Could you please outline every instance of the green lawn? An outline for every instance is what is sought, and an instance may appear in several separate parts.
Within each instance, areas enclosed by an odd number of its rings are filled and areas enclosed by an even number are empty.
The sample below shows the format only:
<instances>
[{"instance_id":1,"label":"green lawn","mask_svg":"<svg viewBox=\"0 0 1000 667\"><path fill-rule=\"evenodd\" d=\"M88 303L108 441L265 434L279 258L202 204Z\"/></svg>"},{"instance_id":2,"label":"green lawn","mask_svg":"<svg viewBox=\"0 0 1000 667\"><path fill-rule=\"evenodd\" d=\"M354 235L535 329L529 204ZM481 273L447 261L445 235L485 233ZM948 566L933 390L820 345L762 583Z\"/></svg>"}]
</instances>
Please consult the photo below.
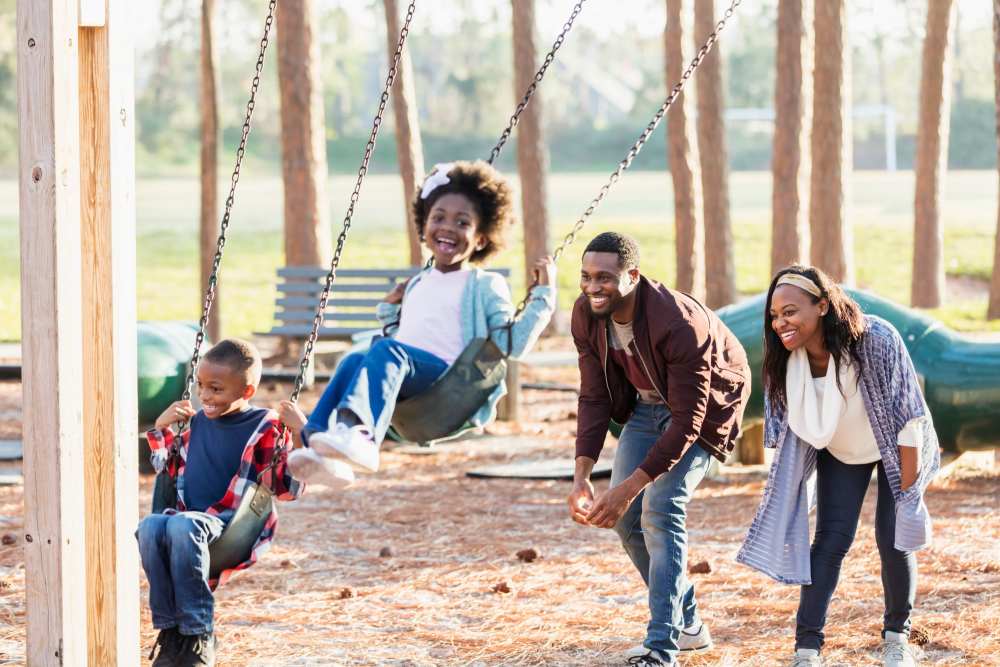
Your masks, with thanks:
<instances>
[{"instance_id":1,"label":"green lawn","mask_svg":"<svg viewBox=\"0 0 1000 667\"><path fill-rule=\"evenodd\" d=\"M197 264L198 184L193 179L143 179L138 185L138 311L141 319L197 319L199 304ZM234 336L269 329L273 310L275 269L281 262L282 191L279 177L246 174L240 183L221 280L223 327ZM859 172L854 175L849 216L853 223L857 284L905 304L909 295L913 193L913 172ZM674 274L672 208L669 176L661 173L635 172L619 182L581 235L584 241L598 231L618 229L636 236L642 244L644 273L670 283ZM997 209L997 176L993 171L948 173L943 203L947 273L988 280L991 273ZM343 267L399 266L405 261L402 189L397 176L369 176L356 216ZM746 294L763 290L769 281L770 177L767 173L736 172L731 175L731 199L739 290ZM0 182L0 340L19 339L19 259L16 181ZM561 239L606 178L600 174L554 174L548 183L554 237ZM985 296L952 301L934 314L953 327L966 331L1000 330L1000 322L985 322ZM566 306L574 299L579 245L565 254L560 263L561 303ZM354 180L348 176L335 176L330 183L330 204L336 230ZM523 288L517 233L510 247L494 264L513 267L515 295Z\"/></svg>"}]
</instances>

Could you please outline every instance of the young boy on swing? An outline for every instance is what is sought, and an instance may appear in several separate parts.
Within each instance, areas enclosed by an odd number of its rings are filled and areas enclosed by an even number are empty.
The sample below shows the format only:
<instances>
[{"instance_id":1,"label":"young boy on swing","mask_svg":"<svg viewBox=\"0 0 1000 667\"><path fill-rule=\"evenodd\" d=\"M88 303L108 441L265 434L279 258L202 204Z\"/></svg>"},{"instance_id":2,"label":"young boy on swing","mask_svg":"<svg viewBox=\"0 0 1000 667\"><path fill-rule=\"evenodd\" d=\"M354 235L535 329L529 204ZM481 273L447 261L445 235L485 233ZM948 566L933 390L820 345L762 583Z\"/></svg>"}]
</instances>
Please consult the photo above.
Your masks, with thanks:
<instances>
[{"instance_id":1,"label":"young boy on swing","mask_svg":"<svg viewBox=\"0 0 1000 667\"><path fill-rule=\"evenodd\" d=\"M147 432L154 466L158 472L166 468L177 484L177 506L143 518L136 533L142 562L149 584L149 601L154 627L160 631L151 658L159 645L160 651L153 664L158 667L183 667L214 664L216 643L213 632L214 589L229 578L234 571L248 568L263 554L274 534L278 518L273 509L247 560L214 579L210 579L209 547L223 532L251 483L270 485L279 500L294 500L304 487L288 473L285 451L274 457L281 422L274 410L253 407L249 402L256 392L262 372L261 356L251 344L234 338L221 341L205 354L197 369L197 394L202 406L197 412L188 400L174 402L158 418L153 429ZM182 432L178 458L167 456L178 437L172 425L188 420L189 427Z\"/></svg>"},{"instance_id":2,"label":"young boy on swing","mask_svg":"<svg viewBox=\"0 0 1000 667\"><path fill-rule=\"evenodd\" d=\"M492 166L481 161L438 164L426 179L412 207L419 235L434 259L431 266L391 291L377 309L378 320L386 326L399 324L392 337L378 338L367 352L350 354L342 360L307 423L298 417L292 404L282 404L281 417L291 429L300 429L308 446L291 454L289 462L297 477L307 480L318 474L331 475L334 459L341 459L361 469L378 470L380 446L385 436L397 402L424 392L442 375L474 338L491 338L514 359L528 352L548 323L555 309L556 266L551 256L539 258L533 267L539 283L532 290L527 307L510 329L504 329L515 313L508 285L500 274L477 268L504 247L505 233L513 222L511 187ZM507 389L501 384L470 421L478 427L495 417L495 405Z\"/></svg>"}]
</instances>

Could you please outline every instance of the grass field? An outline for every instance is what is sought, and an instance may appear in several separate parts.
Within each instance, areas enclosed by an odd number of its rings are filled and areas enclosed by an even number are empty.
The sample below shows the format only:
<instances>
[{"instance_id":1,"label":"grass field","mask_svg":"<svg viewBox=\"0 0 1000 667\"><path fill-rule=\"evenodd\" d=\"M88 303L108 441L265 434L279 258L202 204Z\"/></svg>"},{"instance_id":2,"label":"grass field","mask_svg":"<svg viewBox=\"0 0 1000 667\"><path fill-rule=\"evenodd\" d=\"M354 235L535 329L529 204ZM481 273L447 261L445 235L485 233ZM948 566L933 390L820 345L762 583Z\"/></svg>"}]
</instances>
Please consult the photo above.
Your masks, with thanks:
<instances>
[{"instance_id":1,"label":"grass field","mask_svg":"<svg viewBox=\"0 0 1000 667\"><path fill-rule=\"evenodd\" d=\"M197 256L198 182L193 179L144 179L138 183L138 312L141 319L196 319L199 306ZM270 328L274 296L274 271L282 262L282 191L280 178L246 172L240 184L221 280L223 328L231 335L245 335ZM964 289L951 291L946 306L932 314L963 331L1000 330L1000 322L985 322L986 294L978 285L991 275L997 211L997 175L992 171L948 173L943 201L946 270L951 277L964 277ZM857 284L902 303L908 303L911 268L913 189L913 172L857 172L853 177L849 217L853 224ZM616 229L635 235L642 243L644 273L671 283L674 275L672 198L669 176L656 172L635 172L618 183L583 233L584 240L601 230ZM398 177L385 175L368 177L342 266L349 267L400 266L405 258L402 191ZM730 177L738 289L747 295L765 289L769 278L770 217L770 174L738 171ZM19 258L16 181L0 181L0 341L20 338L19 307ZM605 177L600 174L552 174L548 186L554 238L561 238L598 190ZM568 251L560 263L561 303L567 306L575 296L578 248ZM330 206L336 231L353 182L350 176L334 176L330 183ZM493 264L515 268L514 294L523 288L517 231L508 250Z\"/></svg>"}]
</instances>

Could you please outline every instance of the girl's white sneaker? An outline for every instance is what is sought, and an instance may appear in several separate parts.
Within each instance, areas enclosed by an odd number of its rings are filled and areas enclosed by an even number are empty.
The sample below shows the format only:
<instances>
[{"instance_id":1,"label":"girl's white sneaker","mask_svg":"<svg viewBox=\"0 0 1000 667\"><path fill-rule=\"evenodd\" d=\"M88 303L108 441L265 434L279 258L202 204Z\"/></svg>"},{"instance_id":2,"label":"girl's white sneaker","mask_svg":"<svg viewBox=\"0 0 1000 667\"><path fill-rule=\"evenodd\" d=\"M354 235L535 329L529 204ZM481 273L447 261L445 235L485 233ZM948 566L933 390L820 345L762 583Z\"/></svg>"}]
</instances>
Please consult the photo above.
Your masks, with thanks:
<instances>
[{"instance_id":1,"label":"girl's white sneaker","mask_svg":"<svg viewBox=\"0 0 1000 667\"><path fill-rule=\"evenodd\" d=\"M344 460L353 465L373 472L378 470L379 464L379 448L374 442L373 436L367 427L363 425L357 425L349 427L345 424L338 422L332 431L312 433L309 437L309 445L321 456Z\"/></svg>"},{"instance_id":2,"label":"girl's white sneaker","mask_svg":"<svg viewBox=\"0 0 1000 667\"><path fill-rule=\"evenodd\" d=\"M295 449L288 455L287 464L292 477L303 482L322 484L334 490L339 490L347 487L355 481L355 475L351 467L342 461L325 459L310 447Z\"/></svg>"}]
</instances>

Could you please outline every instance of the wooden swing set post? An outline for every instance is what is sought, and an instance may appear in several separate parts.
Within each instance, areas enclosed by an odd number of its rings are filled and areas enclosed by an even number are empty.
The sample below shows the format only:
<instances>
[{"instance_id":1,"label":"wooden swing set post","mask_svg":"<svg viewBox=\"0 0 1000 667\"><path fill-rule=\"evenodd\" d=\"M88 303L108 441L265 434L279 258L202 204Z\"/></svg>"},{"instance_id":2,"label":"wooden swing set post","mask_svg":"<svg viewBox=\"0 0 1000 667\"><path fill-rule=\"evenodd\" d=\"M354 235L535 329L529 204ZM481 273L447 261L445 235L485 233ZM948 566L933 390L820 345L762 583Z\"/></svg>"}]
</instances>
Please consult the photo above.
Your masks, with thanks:
<instances>
[{"instance_id":1,"label":"wooden swing set post","mask_svg":"<svg viewBox=\"0 0 1000 667\"><path fill-rule=\"evenodd\" d=\"M27 642L25 658L28 665L138 665L139 614L138 555L133 534L137 522L135 242L133 59L127 0L17 0L19 157L23 374Z\"/></svg>"}]
</instances>

